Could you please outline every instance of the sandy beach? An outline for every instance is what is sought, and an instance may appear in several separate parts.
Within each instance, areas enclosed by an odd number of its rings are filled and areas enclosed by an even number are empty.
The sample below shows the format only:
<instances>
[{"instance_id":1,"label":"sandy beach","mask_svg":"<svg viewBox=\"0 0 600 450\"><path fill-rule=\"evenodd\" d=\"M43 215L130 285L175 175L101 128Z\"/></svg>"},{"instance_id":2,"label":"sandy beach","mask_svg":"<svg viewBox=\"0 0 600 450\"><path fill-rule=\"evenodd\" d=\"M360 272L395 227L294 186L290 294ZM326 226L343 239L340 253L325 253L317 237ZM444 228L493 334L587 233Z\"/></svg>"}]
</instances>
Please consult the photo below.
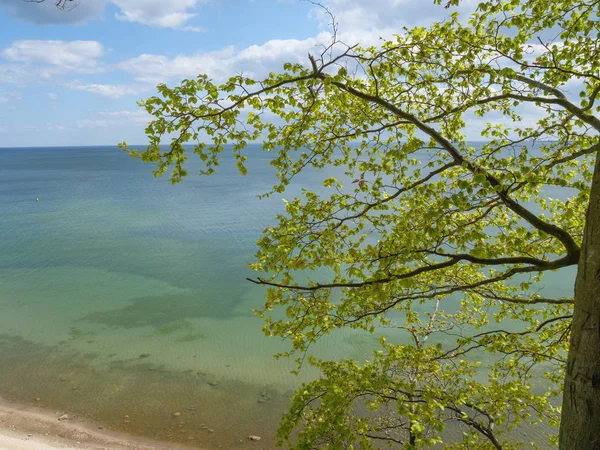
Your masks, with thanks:
<instances>
[{"instance_id":1,"label":"sandy beach","mask_svg":"<svg viewBox=\"0 0 600 450\"><path fill-rule=\"evenodd\" d=\"M66 450L84 449L97 450L189 450L196 447L192 447L146 440L104 430L102 426L83 422L71 417L65 418L63 412L58 411L54 413L37 408L33 408L9 403L0 399L0 450L53 450L57 449Z\"/></svg>"}]
</instances>

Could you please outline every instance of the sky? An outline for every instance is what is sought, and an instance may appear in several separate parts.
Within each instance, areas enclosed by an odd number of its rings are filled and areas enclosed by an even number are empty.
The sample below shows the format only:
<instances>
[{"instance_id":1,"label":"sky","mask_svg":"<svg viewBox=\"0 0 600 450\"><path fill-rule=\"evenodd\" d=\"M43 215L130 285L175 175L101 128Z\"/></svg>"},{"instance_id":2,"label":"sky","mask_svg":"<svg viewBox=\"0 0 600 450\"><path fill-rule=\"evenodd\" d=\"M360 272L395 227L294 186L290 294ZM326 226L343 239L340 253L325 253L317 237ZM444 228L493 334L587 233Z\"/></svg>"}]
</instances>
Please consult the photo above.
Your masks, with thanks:
<instances>
[{"instance_id":1,"label":"sky","mask_svg":"<svg viewBox=\"0 0 600 450\"><path fill-rule=\"evenodd\" d=\"M26 146L111 145L124 141L133 144L145 144L144 130L148 115L137 105L137 101L155 95L157 83L176 85L180 80L206 73L217 82L237 73L259 78L279 69L288 61L309 64L307 54L329 39L330 21L323 11L312 2L300 0L81 0L76 7L68 11L57 10L54 0L39 3L22 0L0 0L0 147ZM428 0L326 0L321 3L333 13L338 24L338 36L347 44L370 45L402 31L402 27L429 23L443 18L449 11ZM474 1L466 0L461 7L468 8Z\"/></svg>"}]
</instances>

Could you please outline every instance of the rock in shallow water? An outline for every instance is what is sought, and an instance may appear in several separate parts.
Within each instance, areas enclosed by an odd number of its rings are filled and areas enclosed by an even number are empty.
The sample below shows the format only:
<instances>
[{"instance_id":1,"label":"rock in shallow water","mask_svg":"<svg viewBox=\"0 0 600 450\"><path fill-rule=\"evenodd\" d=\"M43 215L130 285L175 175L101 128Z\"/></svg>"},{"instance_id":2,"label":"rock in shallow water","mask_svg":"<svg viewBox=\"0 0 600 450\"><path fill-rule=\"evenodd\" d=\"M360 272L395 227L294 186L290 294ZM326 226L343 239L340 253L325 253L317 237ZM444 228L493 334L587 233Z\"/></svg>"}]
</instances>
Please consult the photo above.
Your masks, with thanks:
<instances>
[{"instance_id":1,"label":"rock in shallow water","mask_svg":"<svg viewBox=\"0 0 600 450\"><path fill-rule=\"evenodd\" d=\"M249 437L248 435L248 439L253 441L257 441L261 440L261 437L259 436L254 435L250 435Z\"/></svg>"}]
</instances>

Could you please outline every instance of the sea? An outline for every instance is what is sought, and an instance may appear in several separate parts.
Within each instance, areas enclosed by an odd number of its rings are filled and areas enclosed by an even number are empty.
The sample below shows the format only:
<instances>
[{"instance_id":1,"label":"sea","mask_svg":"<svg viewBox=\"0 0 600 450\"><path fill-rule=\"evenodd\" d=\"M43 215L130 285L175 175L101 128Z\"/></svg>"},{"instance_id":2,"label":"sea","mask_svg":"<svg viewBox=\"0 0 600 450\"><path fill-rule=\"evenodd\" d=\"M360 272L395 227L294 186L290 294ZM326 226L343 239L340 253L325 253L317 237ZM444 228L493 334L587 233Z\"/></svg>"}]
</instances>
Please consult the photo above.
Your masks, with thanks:
<instances>
[{"instance_id":1,"label":"sea","mask_svg":"<svg viewBox=\"0 0 600 450\"><path fill-rule=\"evenodd\" d=\"M297 376L291 372L297 366L290 360L273 358L274 354L289 349L289 344L277 338L268 338L261 332L262 320L252 312L264 303L265 289L245 280L254 275L250 268L261 232L285 209L282 199L298 196L302 188L317 189L327 174L313 169L300 174L284 194L258 200L276 182L270 156L256 145L248 148L248 175L239 175L230 151L224 153L216 173L209 177L196 175L201 165L191 157L188 167L190 175L181 183L172 186L167 177L154 178L151 167L111 146L99 147L0 148L0 398L42 408L115 431L209 449L258 448L248 435L261 436L260 448L275 448L274 436L280 416L289 408L292 391L319 374L305 365ZM342 330L313 348L318 357L367 359L377 344L377 336L354 330ZM551 279L553 295L571 295L573 287L573 271ZM542 435L523 435L524 439L544 439Z\"/></svg>"}]
</instances>

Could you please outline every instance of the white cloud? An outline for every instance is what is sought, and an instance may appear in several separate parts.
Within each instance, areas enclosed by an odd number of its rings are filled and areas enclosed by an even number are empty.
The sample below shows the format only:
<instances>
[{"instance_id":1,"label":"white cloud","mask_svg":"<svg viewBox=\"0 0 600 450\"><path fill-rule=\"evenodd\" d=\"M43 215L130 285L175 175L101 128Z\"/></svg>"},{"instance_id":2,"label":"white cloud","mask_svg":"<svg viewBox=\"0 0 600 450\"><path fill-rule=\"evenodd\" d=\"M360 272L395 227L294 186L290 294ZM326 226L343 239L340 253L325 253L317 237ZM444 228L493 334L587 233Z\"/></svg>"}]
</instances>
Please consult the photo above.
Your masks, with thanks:
<instances>
[{"instance_id":1,"label":"white cloud","mask_svg":"<svg viewBox=\"0 0 600 450\"><path fill-rule=\"evenodd\" d=\"M31 64L38 64L57 67L62 71L80 73L87 73L96 72L101 69L101 63L99 60L104 54L103 46L98 41L69 41L47 40L22 40L13 42L11 46L3 50L0 54L6 59L13 62Z\"/></svg>"},{"instance_id":2,"label":"white cloud","mask_svg":"<svg viewBox=\"0 0 600 450\"><path fill-rule=\"evenodd\" d=\"M188 26L181 28L182 31L195 32L206 32L207 30L206 28L197 26Z\"/></svg>"},{"instance_id":3,"label":"white cloud","mask_svg":"<svg viewBox=\"0 0 600 450\"><path fill-rule=\"evenodd\" d=\"M302 40L294 39L276 39L270 40L260 45L254 45L241 49L230 46L220 50L211 52L201 52L189 55L180 55L170 58L163 55L145 54L121 62L118 66L121 70L134 74L139 82L157 83L178 80L182 78L194 78L199 74L206 74L213 79L220 80L239 73L252 77L263 77L272 71L281 71L284 63L289 62L308 64L308 54L319 55L323 52L324 47L331 42L332 37L329 32L323 31L316 35ZM352 33L342 34L338 36L341 42L352 45L358 43L364 46L373 45L379 43L382 30L353 30ZM344 44L340 44L338 49L346 48Z\"/></svg>"},{"instance_id":4,"label":"white cloud","mask_svg":"<svg viewBox=\"0 0 600 450\"><path fill-rule=\"evenodd\" d=\"M93 84L74 83L65 85L71 89L90 92L113 99L117 99L126 96L139 94L148 90L148 87L119 84Z\"/></svg>"},{"instance_id":5,"label":"white cloud","mask_svg":"<svg viewBox=\"0 0 600 450\"><path fill-rule=\"evenodd\" d=\"M48 131L64 131L68 129L66 126L58 124L48 124L47 127Z\"/></svg>"},{"instance_id":6,"label":"white cloud","mask_svg":"<svg viewBox=\"0 0 600 450\"><path fill-rule=\"evenodd\" d=\"M448 16L449 10L434 4L433 0L371 0L367 2L363 0L327 0L323 3L333 15L339 27L339 32L343 34L349 34L355 31L372 31L377 29L401 34L403 26L409 27L429 24L436 20L442 20ZM458 10L463 15L469 14L481 0L462 0L458 8L453 7L450 11ZM322 7L315 7L312 12L321 22L323 26L330 27L331 18Z\"/></svg>"},{"instance_id":7,"label":"white cloud","mask_svg":"<svg viewBox=\"0 0 600 450\"><path fill-rule=\"evenodd\" d=\"M125 61L119 64L119 69L135 74L138 80L153 82L158 82L165 81L174 77L194 77L200 73L208 73L216 77L225 76L231 73L231 60L235 54L233 47L228 47L222 50L214 52L200 53L188 56L182 55L170 58L161 55L143 54L137 57Z\"/></svg>"},{"instance_id":8,"label":"white cloud","mask_svg":"<svg viewBox=\"0 0 600 450\"><path fill-rule=\"evenodd\" d=\"M161 55L146 54L124 61L118 65L120 69L134 74L138 80L152 83L165 82L171 79L193 78L202 73L206 74L215 79L221 79L241 72L249 76L263 76L273 70L280 70L285 62L306 62L308 52L321 52L320 46L329 42L331 36L327 33L321 33L315 37L302 40L293 39L277 40L271 40L261 45L254 45L241 50L237 50L231 46L218 51L201 53L190 55L181 55L171 58Z\"/></svg>"},{"instance_id":9,"label":"white cloud","mask_svg":"<svg viewBox=\"0 0 600 450\"><path fill-rule=\"evenodd\" d=\"M99 111L98 115L102 117L113 118L118 118L119 122L126 121L131 122L137 124L146 124L153 118L146 111L142 109L136 110L126 110L104 111Z\"/></svg>"},{"instance_id":10,"label":"white cloud","mask_svg":"<svg viewBox=\"0 0 600 450\"><path fill-rule=\"evenodd\" d=\"M195 26L185 26L192 19L198 16L199 7L212 0L84 0L75 8L67 12L56 9L53 0L38 4L17 0L0 0L0 7L4 6L13 15L28 21L41 24L56 23L78 24L103 17L107 2L115 5L120 9L114 16L119 20L166 28L177 28L187 31L202 31L202 28ZM434 4L432 0L346 0L323 0L324 5L332 12L340 26L340 33L350 33L356 31L367 31L379 29L385 34L401 31L400 27L425 24L447 16L447 10ZM322 22L323 26L328 26L330 19L322 8L315 7L312 13ZM470 11L478 0L463 0L458 10Z\"/></svg>"},{"instance_id":11,"label":"white cloud","mask_svg":"<svg viewBox=\"0 0 600 450\"><path fill-rule=\"evenodd\" d=\"M192 12L199 4L206 3L206 0L171 0L167 1L161 0L112 0L112 2L121 8L121 12L116 14L116 19L161 27L173 28L177 28L185 24L191 19L197 16L197 13Z\"/></svg>"},{"instance_id":12,"label":"white cloud","mask_svg":"<svg viewBox=\"0 0 600 450\"><path fill-rule=\"evenodd\" d=\"M80 24L92 19L101 17L105 6L106 0L85 0L80 2L77 7L67 11L63 11L57 8L54 1L46 1L42 3L10 0L0 0L0 7L6 7L10 14L21 19L38 24Z\"/></svg>"},{"instance_id":13,"label":"white cloud","mask_svg":"<svg viewBox=\"0 0 600 450\"><path fill-rule=\"evenodd\" d=\"M170 58L162 55L146 54L124 61L118 65L120 69L134 74L139 81L155 83L184 78L192 78L202 73L218 80L240 72L248 76L261 77L272 71L279 71L285 62L293 62L308 63L307 54L319 55L323 50L323 46L330 43L331 35L331 18L322 7L314 7L311 12L321 23L323 31L313 37L301 40L295 39L272 39L260 45L254 45L241 49L230 47L217 51L175 56ZM389 38L393 35L402 32L402 27L427 23L444 18L449 11L433 4L433 1L413 0L373 0L367 3L363 0L328 0L324 4L334 16L338 27L338 40L348 45L360 44L362 47L380 44L380 38ZM465 13L472 9L477 0L464 0L459 9Z\"/></svg>"},{"instance_id":14,"label":"white cloud","mask_svg":"<svg viewBox=\"0 0 600 450\"><path fill-rule=\"evenodd\" d=\"M28 71L22 65L10 64L0 64L0 83L16 83L24 79L28 76Z\"/></svg>"},{"instance_id":15,"label":"white cloud","mask_svg":"<svg viewBox=\"0 0 600 450\"><path fill-rule=\"evenodd\" d=\"M55 7L54 1L46 1L40 4L18 0L0 0L0 7L5 6L12 15L28 21L40 24L80 24L103 16L106 3L113 3L121 10L114 15L119 20L133 22L160 27L178 28L185 24L198 15L195 11L199 5L207 3L211 0L84 0L68 11L62 11ZM198 31L198 27L191 27L186 31Z\"/></svg>"},{"instance_id":16,"label":"white cloud","mask_svg":"<svg viewBox=\"0 0 600 450\"><path fill-rule=\"evenodd\" d=\"M253 64L263 64L270 61L282 61L286 58L298 59L299 58L306 58L307 52L313 49L318 45L326 44L330 39L329 33L320 33L317 37L300 40L293 39L275 40L271 40L261 45L253 45L240 51L235 57L235 61L240 62Z\"/></svg>"},{"instance_id":17,"label":"white cloud","mask_svg":"<svg viewBox=\"0 0 600 450\"><path fill-rule=\"evenodd\" d=\"M107 127L108 125L107 121L101 120L95 120L83 119L85 120L80 120L76 121L75 125L79 128L100 128Z\"/></svg>"},{"instance_id":18,"label":"white cloud","mask_svg":"<svg viewBox=\"0 0 600 450\"><path fill-rule=\"evenodd\" d=\"M59 97L58 96L57 94L51 92L47 94L47 97L52 101L57 101Z\"/></svg>"}]
</instances>

